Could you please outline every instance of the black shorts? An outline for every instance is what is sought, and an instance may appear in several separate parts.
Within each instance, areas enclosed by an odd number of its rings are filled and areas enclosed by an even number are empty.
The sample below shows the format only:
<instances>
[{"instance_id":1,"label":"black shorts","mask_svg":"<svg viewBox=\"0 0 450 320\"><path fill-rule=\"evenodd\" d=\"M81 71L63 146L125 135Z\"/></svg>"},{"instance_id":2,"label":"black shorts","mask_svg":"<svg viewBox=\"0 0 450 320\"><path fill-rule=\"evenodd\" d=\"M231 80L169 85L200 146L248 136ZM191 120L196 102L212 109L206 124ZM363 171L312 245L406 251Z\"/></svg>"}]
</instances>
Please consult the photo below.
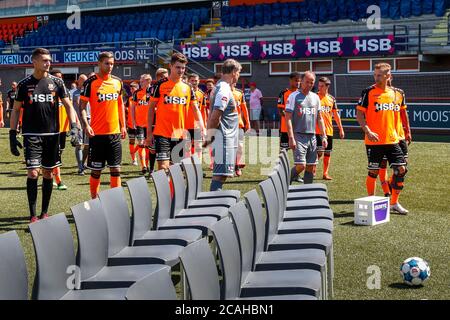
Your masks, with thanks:
<instances>
[{"instance_id":1,"label":"black shorts","mask_svg":"<svg viewBox=\"0 0 450 320\"><path fill-rule=\"evenodd\" d=\"M280 138L280 149L283 149L288 150L289 148L289 137L287 132L281 132L281 130L279 134Z\"/></svg>"},{"instance_id":2,"label":"black shorts","mask_svg":"<svg viewBox=\"0 0 450 320\"><path fill-rule=\"evenodd\" d=\"M145 140L147 137L147 128L145 127L141 127L137 126L135 132L136 130L136 138L139 140Z\"/></svg>"},{"instance_id":3,"label":"black shorts","mask_svg":"<svg viewBox=\"0 0 450 320\"><path fill-rule=\"evenodd\" d=\"M127 131L129 139L135 139L136 137L136 129L132 128L129 128L128 126Z\"/></svg>"},{"instance_id":4,"label":"black shorts","mask_svg":"<svg viewBox=\"0 0 450 320\"><path fill-rule=\"evenodd\" d=\"M155 136L154 139L155 139L156 159L158 161L165 161L169 160L172 162L177 163L181 161L184 157L186 146L186 142L182 139L173 139L160 136Z\"/></svg>"},{"instance_id":5,"label":"black shorts","mask_svg":"<svg viewBox=\"0 0 450 320\"><path fill-rule=\"evenodd\" d=\"M403 153L405 159L409 158L408 157L408 145L406 140L400 140L399 143L399 145Z\"/></svg>"},{"instance_id":6,"label":"black shorts","mask_svg":"<svg viewBox=\"0 0 450 320\"><path fill-rule=\"evenodd\" d=\"M317 134L316 133L317 147L317 151L320 152L331 153L331 152L333 148L333 136L328 136L327 134L327 148L323 149L322 144L322 136Z\"/></svg>"},{"instance_id":7,"label":"black shorts","mask_svg":"<svg viewBox=\"0 0 450 320\"><path fill-rule=\"evenodd\" d=\"M59 135L59 146L61 153L65 150L67 134L67 132L60 132Z\"/></svg>"},{"instance_id":8,"label":"black shorts","mask_svg":"<svg viewBox=\"0 0 450 320\"><path fill-rule=\"evenodd\" d=\"M60 154L59 147L59 134L43 136L24 135L24 152L26 164L26 168L29 169L39 168L50 169L61 166Z\"/></svg>"},{"instance_id":9,"label":"black shorts","mask_svg":"<svg viewBox=\"0 0 450 320\"><path fill-rule=\"evenodd\" d=\"M122 153L122 149L121 140L120 134L111 134L109 135L97 135L90 138L89 145L89 150L87 164L86 168L93 170L103 170L107 162L108 167L116 168L121 166Z\"/></svg>"},{"instance_id":10,"label":"black shorts","mask_svg":"<svg viewBox=\"0 0 450 320\"><path fill-rule=\"evenodd\" d=\"M368 160L368 170L380 170L380 164L385 156L386 157L391 167L395 166L399 166L406 165L405 159L402 151L399 144L393 144L389 145L366 145L366 148Z\"/></svg>"}]
</instances>

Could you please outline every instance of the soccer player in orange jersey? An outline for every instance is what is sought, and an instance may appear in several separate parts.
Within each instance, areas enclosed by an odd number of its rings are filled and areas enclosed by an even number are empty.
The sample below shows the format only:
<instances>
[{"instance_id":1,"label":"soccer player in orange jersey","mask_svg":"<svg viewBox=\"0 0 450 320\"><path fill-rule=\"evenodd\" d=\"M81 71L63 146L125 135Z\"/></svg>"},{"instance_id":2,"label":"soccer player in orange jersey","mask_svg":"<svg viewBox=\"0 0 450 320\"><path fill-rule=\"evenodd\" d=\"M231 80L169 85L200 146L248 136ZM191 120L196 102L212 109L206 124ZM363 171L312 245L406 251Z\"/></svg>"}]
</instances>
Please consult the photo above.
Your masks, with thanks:
<instances>
[{"instance_id":1,"label":"soccer player in orange jersey","mask_svg":"<svg viewBox=\"0 0 450 320\"><path fill-rule=\"evenodd\" d=\"M170 67L170 74L168 78L162 79L156 83L150 102L148 117L148 126L149 130L146 144L150 146L155 145L158 169L163 169L167 171L171 162L178 162L184 155L184 144L183 139L185 135L187 113L189 108L193 108L195 120L199 122L200 129L204 135L206 130L198 106L196 96L191 87L182 81L182 77L186 71L187 59L182 53L174 53L171 58ZM153 130L155 110L156 107L156 122Z\"/></svg>"},{"instance_id":2,"label":"soccer player in orange jersey","mask_svg":"<svg viewBox=\"0 0 450 320\"><path fill-rule=\"evenodd\" d=\"M98 61L99 72L85 81L81 95L82 104L81 105L83 122L89 137L89 154L87 164L87 168L91 169L90 186L91 198L97 198L100 188L100 179L102 170L108 165L110 170L110 188L121 186L120 170L122 155L121 139L125 139L126 133L125 111L122 96L122 81L111 74L114 66L114 55L110 52L103 52L99 54ZM91 115L90 123L88 123L86 111L88 101L90 105Z\"/></svg>"},{"instance_id":3,"label":"soccer player in orange jersey","mask_svg":"<svg viewBox=\"0 0 450 320\"><path fill-rule=\"evenodd\" d=\"M148 168L149 156L150 152L149 148L145 144L145 140L147 136L148 119L149 99L149 92L151 85L152 79L150 74L143 74L140 78L140 88L133 93L131 109L132 119L133 125L136 129L136 135L138 142L138 153L140 161L141 169L143 176L147 173Z\"/></svg>"},{"instance_id":4,"label":"soccer player in orange jersey","mask_svg":"<svg viewBox=\"0 0 450 320\"><path fill-rule=\"evenodd\" d=\"M292 72L289 76L289 88L286 88L280 92L278 99L277 106L279 112L280 118L280 150L284 149L289 150L289 140L285 116L285 110L287 102L289 97L293 92L297 91L300 85L301 78L301 74L298 72Z\"/></svg>"},{"instance_id":5,"label":"soccer player in orange jersey","mask_svg":"<svg viewBox=\"0 0 450 320\"><path fill-rule=\"evenodd\" d=\"M242 175L242 170L245 166L245 155L244 144L245 134L250 128L250 123L248 111L244 97L243 91L236 88L236 83L232 83L231 88L236 104L238 113L239 129L239 138L237 151L236 158L235 173L238 177Z\"/></svg>"},{"instance_id":6,"label":"soccer player in orange jersey","mask_svg":"<svg viewBox=\"0 0 450 320\"><path fill-rule=\"evenodd\" d=\"M318 151L318 162L323 156L323 180L332 180L328 173L332 150L333 148L333 125L332 123L333 117L336 122L339 129L339 135L341 139L344 139L345 135L337 108L336 99L328 93L331 82L327 77L320 77L318 85L318 94L321 101L322 116L324 121L327 138L327 146L324 150L322 146L322 141L320 133L320 129L316 126L316 135Z\"/></svg>"},{"instance_id":7,"label":"soccer player in orange jersey","mask_svg":"<svg viewBox=\"0 0 450 320\"><path fill-rule=\"evenodd\" d=\"M139 88L139 84L135 82L131 82L130 87L131 94L128 98L125 108L127 123L127 129L129 144L129 151L132 162L132 165L137 166L138 164L136 158L136 153L140 147L136 143L136 128L133 123L132 117L132 113L131 111L133 103L133 95Z\"/></svg>"},{"instance_id":8,"label":"soccer player in orange jersey","mask_svg":"<svg viewBox=\"0 0 450 320\"><path fill-rule=\"evenodd\" d=\"M188 130L191 141L190 155L196 153L199 159L202 160L202 134L199 128L199 124L195 121L194 116L194 110L189 108L186 123L186 129ZM201 111L205 108L206 100L205 93L201 90L199 88L200 79L198 74L190 74L188 77L188 82L192 88L196 96L199 110ZM202 119L205 124L206 122L202 114Z\"/></svg>"},{"instance_id":9,"label":"soccer player in orange jersey","mask_svg":"<svg viewBox=\"0 0 450 320\"><path fill-rule=\"evenodd\" d=\"M376 84L362 91L362 96L357 106L357 120L365 134L365 141L368 159L368 168L369 172L366 181L368 196L375 195L376 182L382 160L384 156L386 156L394 172L393 178L391 184L393 192L391 199L391 211L395 211L404 215L409 211L401 206L398 200L404 181L407 171L405 159L402 151L399 145L399 136L397 130L396 118L399 117L401 109L405 108L397 99L397 95L395 90L387 85L391 75L391 66L386 63L380 63L375 66L374 76Z\"/></svg>"},{"instance_id":10,"label":"soccer player in orange jersey","mask_svg":"<svg viewBox=\"0 0 450 320\"><path fill-rule=\"evenodd\" d=\"M69 132L70 128L69 120L64 106L60 100L58 107L59 111L59 151L60 163L61 161L63 151L65 150L67 133ZM60 167L53 168L53 175L55 179L53 183L53 187L56 187L57 190L67 190L67 186L62 182L61 175L61 171ZM50 74L58 78L63 79L62 72L58 69L53 69Z\"/></svg>"},{"instance_id":11,"label":"soccer player in orange jersey","mask_svg":"<svg viewBox=\"0 0 450 320\"><path fill-rule=\"evenodd\" d=\"M388 82L388 86L392 87L396 93L396 103L399 103L402 107L400 111L400 115L396 117L397 129L400 141L399 142L400 148L401 148L405 158L405 162L408 163L408 145L412 142L412 138L407 110L405 94L403 90L396 88L392 86L392 81L393 77L391 73L391 77ZM385 156L380 166L379 176L382 188L385 196L387 197L391 195L390 185L390 181L392 181L392 177L388 181L387 168L387 160Z\"/></svg>"}]
</instances>

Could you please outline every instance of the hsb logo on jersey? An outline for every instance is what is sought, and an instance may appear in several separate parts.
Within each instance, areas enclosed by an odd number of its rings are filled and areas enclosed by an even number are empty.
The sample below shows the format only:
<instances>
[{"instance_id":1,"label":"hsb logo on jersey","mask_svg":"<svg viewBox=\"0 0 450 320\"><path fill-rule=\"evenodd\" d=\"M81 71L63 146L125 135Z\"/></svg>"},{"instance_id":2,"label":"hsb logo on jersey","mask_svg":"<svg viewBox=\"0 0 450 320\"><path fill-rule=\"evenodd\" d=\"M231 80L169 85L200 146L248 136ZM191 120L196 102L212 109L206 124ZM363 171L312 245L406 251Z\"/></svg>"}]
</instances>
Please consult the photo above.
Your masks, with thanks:
<instances>
[{"instance_id":1,"label":"hsb logo on jersey","mask_svg":"<svg viewBox=\"0 0 450 320\"><path fill-rule=\"evenodd\" d=\"M304 114L309 115L315 115L316 113L316 108L309 108L301 107L303 108L299 108L298 113L300 115Z\"/></svg>"},{"instance_id":2,"label":"hsb logo on jersey","mask_svg":"<svg viewBox=\"0 0 450 320\"><path fill-rule=\"evenodd\" d=\"M321 106L319 110L319 111L323 112L330 113L332 109L330 108L332 107L326 106Z\"/></svg>"},{"instance_id":3,"label":"hsb logo on jersey","mask_svg":"<svg viewBox=\"0 0 450 320\"><path fill-rule=\"evenodd\" d=\"M139 106L148 105L148 101L144 100L139 100L138 104Z\"/></svg>"},{"instance_id":4,"label":"hsb logo on jersey","mask_svg":"<svg viewBox=\"0 0 450 320\"><path fill-rule=\"evenodd\" d=\"M54 102L54 98L53 94L32 94L28 97L30 97L30 102L32 103L37 102L46 103L44 102L49 102L53 103Z\"/></svg>"},{"instance_id":5,"label":"hsb logo on jersey","mask_svg":"<svg viewBox=\"0 0 450 320\"><path fill-rule=\"evenodd\" d=\"M400 105L392 103L375 103L375 110L376 112L381 111L392 111L399 112L400 110Z\"/></svg>"},{"instance_id":6,"label":"hsb logo on jersey","mask_svg":"<svg viewBox=\"0 0 450 320\"><path fill-rule=\"evenodd\" d=\"M119 94L117 93L107 93L105 94L101 93L97 93L98 100L99 104L101 102L110 101L114 101L118 100L119 96Z\"/></svg>"},{"instance_id":7,"label":"hsb logo on jersey","mask_svg":"<svg viewBox=\"0 0 450 320\"><path fill-rule=\"evenodd\" d=\"M187 104L187 97L171 96L165 96L164 99L164 103L167 104L179 104L183 105Z\"/></svg>"}]
</instances>

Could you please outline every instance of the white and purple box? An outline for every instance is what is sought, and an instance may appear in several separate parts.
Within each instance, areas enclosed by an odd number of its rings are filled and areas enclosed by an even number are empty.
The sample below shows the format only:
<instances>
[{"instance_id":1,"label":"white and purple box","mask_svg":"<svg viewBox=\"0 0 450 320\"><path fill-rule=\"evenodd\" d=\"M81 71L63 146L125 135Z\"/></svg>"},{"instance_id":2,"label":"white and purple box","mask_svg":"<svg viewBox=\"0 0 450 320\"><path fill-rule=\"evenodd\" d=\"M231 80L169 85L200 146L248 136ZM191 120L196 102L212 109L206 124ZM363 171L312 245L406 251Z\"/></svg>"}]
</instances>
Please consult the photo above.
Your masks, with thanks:
<instances>
[{"instance_id":1,"label":"white and purple box","mask_svg":"<svg viewBox=\"0 0 450 320\"><path fill-rule=\"evenodd\" d=\"M376 225L390 221L390 199L386 197L369 196L369 197L360 198L355 200L354 205L354 223L358 225L367 225L371 226Z\"/></svg>"}]
</instances>

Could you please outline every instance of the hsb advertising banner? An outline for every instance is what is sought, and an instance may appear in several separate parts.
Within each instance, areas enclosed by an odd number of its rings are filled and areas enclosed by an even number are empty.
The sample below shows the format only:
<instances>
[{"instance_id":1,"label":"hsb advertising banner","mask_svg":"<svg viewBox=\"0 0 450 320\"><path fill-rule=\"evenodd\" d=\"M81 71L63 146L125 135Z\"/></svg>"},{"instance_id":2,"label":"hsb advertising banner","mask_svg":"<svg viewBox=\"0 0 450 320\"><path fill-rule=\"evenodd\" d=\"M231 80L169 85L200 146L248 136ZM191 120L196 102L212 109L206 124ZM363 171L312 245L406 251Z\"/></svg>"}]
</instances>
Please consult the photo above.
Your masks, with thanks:
<instances>
[{"instance_id":1,"label":"hsb advertising banner","mask_svg":"<svg viewBox=\"0 0 450 320\"><path fill-rule=\"evenodd\" d=\"M228 58L233 58L239 60L283 59L302 58L329 57L354 57L372 55L386 55L395 53L395 40L393 35L383 35L385 36L347 37L316 39L297 39L278 41L254 41L238 43L209 43L193 45L183 45L177 46L174 48L185 54L188 58L200 61L222 61Z\"/></svg>"}]
</instances>

